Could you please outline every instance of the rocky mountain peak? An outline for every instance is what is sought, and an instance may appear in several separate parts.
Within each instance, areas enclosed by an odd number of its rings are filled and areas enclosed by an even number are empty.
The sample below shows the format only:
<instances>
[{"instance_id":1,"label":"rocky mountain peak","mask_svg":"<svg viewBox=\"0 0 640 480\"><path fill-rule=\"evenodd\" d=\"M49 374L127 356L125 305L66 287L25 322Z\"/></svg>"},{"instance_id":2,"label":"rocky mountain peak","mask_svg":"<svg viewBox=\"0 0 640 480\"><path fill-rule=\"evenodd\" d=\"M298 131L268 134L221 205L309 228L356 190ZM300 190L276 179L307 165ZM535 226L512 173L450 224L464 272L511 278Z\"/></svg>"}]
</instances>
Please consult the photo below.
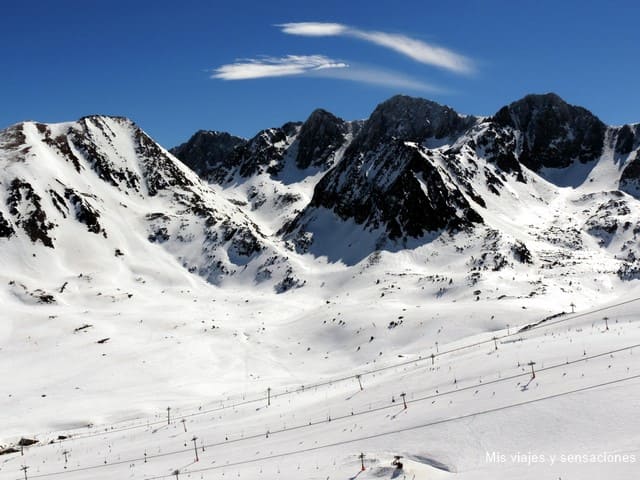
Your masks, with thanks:
<instances>
[{"instance_id":1,"label":"rocky mountain peak","mask_svg":"<svg viewBox=\"0 0 640 480\"><path fill-rule=\"evenodd\" d=\"M493 121L503 127L508 127L520 133L520 139L518 151L520 163L536 171L543 167L560 168L568 166L574 161L586 162L597 159L602 153L606 125L589 111L581 107L570 105L554 93L528 95L502 108L494 115Z\"/></svg>"},{"instance_id":2,"label":"rocky mountain peak","mask_svg":"<svg viewBox=\"0 0 640 480\"><path fill-rule=\"evenodd\" d=\"M330 155L340 146L344 143L348 127L346 122L327 111L322 109L315 109L301 127L298 137L298 149L296 159L297 167L304 170L310 166L320 166L326 163Z\"/></svg>"},{"instance_id":3,"label":"rocky mountain peak","mask_svg":"<svg viewBox=\"0 0 640 480\"><path fill-rule=\"evenodd\" d=\"M197 173L203 178L207 178L211 170L225 164L228 160L235 148L246 144L246 140L225 132L199 130L186 142L178 146L171 149L171 153L177 157L186 165Z\"/></svg>"},{"instance_id":4,"label":"rocky mountain peak","mask_svg":"<svg viewBox=\"0 0 640 480\"><path fill-rule=\"evenodd\" d=\"M403 140L420 142L428 138L433 137L440 139L458 134L468 128L476 121L475 117L463 117L451 108L429 100L401 95L397 95L377 106L352 144L352 149L370 150L380 143L394 138L399 138Z\"/></svg>"}]
</instances>

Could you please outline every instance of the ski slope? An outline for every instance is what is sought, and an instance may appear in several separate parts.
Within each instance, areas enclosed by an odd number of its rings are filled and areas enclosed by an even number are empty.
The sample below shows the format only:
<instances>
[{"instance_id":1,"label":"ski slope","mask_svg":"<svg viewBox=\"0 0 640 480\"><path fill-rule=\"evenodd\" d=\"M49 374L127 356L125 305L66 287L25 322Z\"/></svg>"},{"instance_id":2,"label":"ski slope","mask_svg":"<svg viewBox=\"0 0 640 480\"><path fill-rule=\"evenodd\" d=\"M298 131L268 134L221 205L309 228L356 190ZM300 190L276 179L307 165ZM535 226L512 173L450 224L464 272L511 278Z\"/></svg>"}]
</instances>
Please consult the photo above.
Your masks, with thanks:
<instances>
[{"instance_id":1,"label":"ski slope","mask_svg":"<svg viewBox=\"0 0 640 480\"><path fill-rule=\"evenodd\" d=\"M290 340L305 337L306 321L284 322L281 329L270 326L260 338L258 319L245 320L238 342L252 347L224 358L225 367L211 374L194 332L168 323L156 323L157 334L172 337L171 362L160 363L167 354L152 347L137 354L150 368L141 367L123 348L110 341L98 347L112 362L111 376L102 368L91 374L93 360L86 357L87 368L77 365L66 384L56 371L71 367L55 355L49 356L51 378L39 383L28 377L28 362L35 363L33 351L22 345L7 353L17 360L10 387L21 396L19 403L4 399L2 410L14 413L2 423L13 438L34 437L40 442L24 449L24 456L17 453L0 457L0 479L22 478L21 466L28 466L28 478L176 478L215 478L465 478L583 478L606 475L612 478L634 478L640 438L637 397L640 387L640 325L636 316L640 299L633 298L607 306L565 314L536 324L543 316L513 319L509 326L469 335L462 333L416 339L408 350L396 350L364 365L342 354L337 361L315 356ZM472 305L464 301L446 311L450 319L464 315ZM262 350L263 343L272 341L289 351L267 355L272 348ZM383 315L351 320L361 325L382 321ZM595 460L577 464L570 455L595 455ZM130 329L118 332L111 320L113 340L126 336ZM337 335L333 340L317 339L311 348L340 341ZM390 465L395 455L402 456L403 470ZM234 362L244 355L245 375ZM210 363L219 362L211 341ZM365 471L360 471L360 453L364 453ZM597 456L606 453L614 457L600 462ZM25 374L31 385L20 383Z\"/></svg>"}]
</instances>

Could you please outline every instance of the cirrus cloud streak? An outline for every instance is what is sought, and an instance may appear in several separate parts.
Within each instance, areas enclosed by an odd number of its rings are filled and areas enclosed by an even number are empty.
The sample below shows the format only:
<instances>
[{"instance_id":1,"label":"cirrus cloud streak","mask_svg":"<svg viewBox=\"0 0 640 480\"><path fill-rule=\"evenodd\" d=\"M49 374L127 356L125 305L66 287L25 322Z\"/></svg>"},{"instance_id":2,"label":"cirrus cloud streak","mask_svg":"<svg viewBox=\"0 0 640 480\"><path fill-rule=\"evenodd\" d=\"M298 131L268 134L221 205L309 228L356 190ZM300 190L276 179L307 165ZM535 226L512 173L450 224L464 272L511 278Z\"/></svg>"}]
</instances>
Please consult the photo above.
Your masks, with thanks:
<instances>
[{"instance_id":1,"label":"cirrus cloud streak","mask_svg":"<svg viewBox=\"0 0 640 480\"><path fill-rule=\"evenodd\" d=\"M337 23L313 22L297 22L277 25L284 33L293 35L319 37L324 36L345 36L359 39L390 49L421 63L431 65L461 74L471 74L474 70L473 62L468 58L451 50L400 34L364 30Z\"/></svg>"},{"instance_id":2,"label":"cirrus cloud streak","mask_svg":"<svg viewBox=\"0 0 640 480\"><path fill-rule=\"evenodd\" d=\"M232 81L256 79L272 77L299 76L328 78L351 81L375 85L427 92L442 92L442 89L404 74L397 72L364 65L351 65L339 60L332 59L323 55L288 55L283 57L264 57L252 59L242 59L230 64L222 65L212 71L212 78Z\"/></svg>"},{"instance_id":3,"label":"cirrus cloud streak","mask_svg":"<svg viewBox=\"0 0 640 480\"><path fill-rule=\"evenodd\" d=\"M372 85L402 89L428 93L446 93L447 90L402 73L377 67L364 65L350 65L349 68L338 70L319 70L314 72L309 76L331 78L336 79L364 83Z\"/></svg>"},{"instance_id":4,"label":"cirrus cloud streak","mask_svg":"<svg viewBox=\"0 0 640 480\"><path fill-rule=\"evenodd\" d=\"M335 61L323 55L288 55L284 57L265 57L257 59L243 59L230 64L223 65L213 70L212 78L227 80L242 80L260 78L299 75L318 70L331 69L348 68L347 64L343 62Z\"/></svg>"}]
</instances>

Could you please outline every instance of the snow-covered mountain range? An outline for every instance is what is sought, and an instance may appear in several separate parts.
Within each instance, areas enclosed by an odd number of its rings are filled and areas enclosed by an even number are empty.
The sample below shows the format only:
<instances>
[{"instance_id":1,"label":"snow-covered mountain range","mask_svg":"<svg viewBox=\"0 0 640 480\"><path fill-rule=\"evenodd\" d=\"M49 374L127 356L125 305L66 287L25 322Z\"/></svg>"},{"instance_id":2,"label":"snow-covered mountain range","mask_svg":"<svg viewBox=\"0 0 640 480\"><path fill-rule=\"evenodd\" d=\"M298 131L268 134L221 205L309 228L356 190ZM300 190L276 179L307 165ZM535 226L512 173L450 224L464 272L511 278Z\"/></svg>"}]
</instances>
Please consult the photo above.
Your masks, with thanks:
<instances>
[{"instance_id":1,"label":"snow-covered mountain range","mask_svg":"<svg viewBox=\"0 0 640 480\"><path fill-rule=\"evenodd\" d=\"M608 127L586 109L569 105L554 94L528 96L499 110L493 117L483 118L462 115L428 100L396 96L378 106L367 121L347 122L319 109L302 124L289 123L279 128L264 131L248 141L217 132L198 132L186 143L171 150L178 158L226 195L245 206L244 211L276 241L283 241L289 249L352 265L377 252L410 249L440 240L455 241L456 233L471 235L485 262L495 271L523 261L537 267L581 265L580 258L602 258L608 271L626 277L636 271L638 219L640 124Z\"/></svg>"},{"instance_id":2,"label":"snow-covered mountain range","mask_svg":"<svg viewBox=\"0 0 640 480\"><path fill-rule=\"evenodd\" d=\"M640 368L631 348L640 342L635 311L640 288L640 124L609 127L584 108L570 105L554 94L525 96L489 117L467 116L428 100L396 95L378 106L367 120L347 121L318 109L304 122L291 122L244 140L223 132L199 131L187 142L167 151L127 118L95 116L60 124L20 123L0 132L0 368L6 376L0 402L0 447L16 445L21 436L40 440L22 456L0 456L0 479L21 478L20 465L43 478L63 472L71 478L178 478L216 478L224 464L229 475L250 478L419 478L578 478L587 471L625 479L633 464L563 465L564 470L486 460L485 452L596 453L604 441L609 451L638 453L637 397ZM526 411L545 416L560 432L550 433L514 412L497 417L472 412L541 401ZM182 461L181 449L191 446L192 429L203 442L202 465ZM552 368L546 381L511 377L529 375L529 361ZM271 410L241 402L262 397L268 387L275 393ZM160 428L167 408L189 422ZM625 377L633 383L603 391L594 386ZM402 412L385 413L401 399L419 402ZM425 443L414 429L452 417L439 427L429 428ZM406 457L404 472L389 466L394 454ZM580 421L601 414L608 430ZM365 452L370 468L358 477L359 453ZM605 395L611 395L617 407L602 410ZM297 468L280 463L293 450ZM393 446L377 433L395 430ZM311 472L299 473L300 463L315 464ZM453 389L451 401L440 402L441 393ZM261 442L278 430L269 449ZM581 401L563 400L574 392Z\"/></svg>"},{"instance_id":3,"label":"snow-covered mountain range","mask_svg":"<svg viewBox=\"0 0 640 480\"><path fill-rule=\"evenodd\" d=\"M126 118L87 117L75 123L56 124L22 123L1 132L3 201L0 206L0 234L19 265L41 247L53 249L47 257L63 256L78 240L112 264L123 261L120 257L150 255L160 247L185 269L219 285L232 276L282 292L311 280L303 272L320 258L352 266L372 255L422 247L433 253L464 238L468 271L513 269L515 264L528 264L536 268L591 270L596 259L604 272L631 279L639 270L638 253L640 174L640 124L609 128L584 108L570 106L554 94L528 96L499 110L492 118L462 116L451 109L423 99L396 96L378 106L367 121L346 122L323 110L315 110L304 123L292 123L263 131L248 141L220 132L198 131L188 142L171 150L191 171ZM135 232L135 240L121 237L124 230Z\"/></svg>"}]
</instances>

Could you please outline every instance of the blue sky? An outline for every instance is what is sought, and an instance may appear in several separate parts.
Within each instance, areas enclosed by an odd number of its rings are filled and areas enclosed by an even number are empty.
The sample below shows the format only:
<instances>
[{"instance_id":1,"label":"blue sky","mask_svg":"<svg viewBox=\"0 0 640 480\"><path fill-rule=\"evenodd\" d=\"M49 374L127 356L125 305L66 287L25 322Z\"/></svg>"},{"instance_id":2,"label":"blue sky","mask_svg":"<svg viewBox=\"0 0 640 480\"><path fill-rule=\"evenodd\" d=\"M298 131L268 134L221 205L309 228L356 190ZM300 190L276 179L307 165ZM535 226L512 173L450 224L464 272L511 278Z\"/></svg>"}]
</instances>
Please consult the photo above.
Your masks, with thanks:
<instances>
[{"instance_id":1,"label":"blue sky","mask_svg":"<svg viewBox=\"0 0 640 480\"><path fill-rule=\"evenodd\" d=\"M421 96L449 105L464 113L487 115L528 93L556 92L571 103L585 106L609 124L640 122L640 27L640 1L456 1L381 1L357 2L326 0L321 2L236 0L232 1L111 1L32 0L28 2L3 2L0 17L1 62L0 79L0 129L23 120L64 121L95 113L129 116L167 148L184 141L198 129L223 130L246 137L290 120L304 120L314 108L322 107L346 119L366 118L378 103L397 93ZM299 25L305 21L321 25Z\"/></svg>"}]
</instances>

